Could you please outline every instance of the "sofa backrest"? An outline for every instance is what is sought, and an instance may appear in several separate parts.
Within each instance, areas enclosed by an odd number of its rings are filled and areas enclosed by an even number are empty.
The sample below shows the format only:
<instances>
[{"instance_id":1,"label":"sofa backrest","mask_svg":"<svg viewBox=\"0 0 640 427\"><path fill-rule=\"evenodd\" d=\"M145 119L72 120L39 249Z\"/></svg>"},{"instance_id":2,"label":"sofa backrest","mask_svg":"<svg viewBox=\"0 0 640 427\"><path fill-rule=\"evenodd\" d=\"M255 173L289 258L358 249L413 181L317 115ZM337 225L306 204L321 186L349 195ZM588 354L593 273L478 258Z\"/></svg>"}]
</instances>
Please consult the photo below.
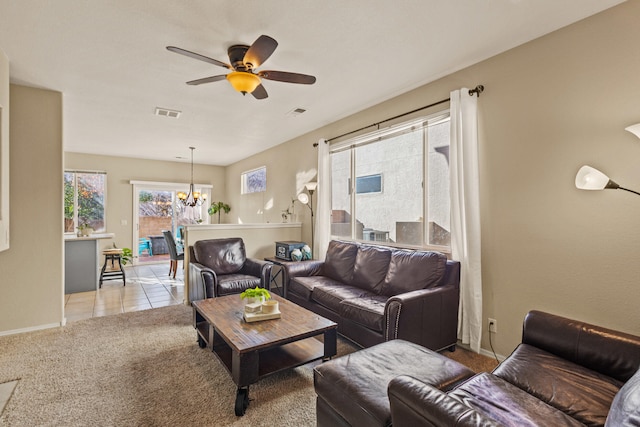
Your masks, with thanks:
<instances>
[{"instance_id":1,"label":"sofa backrest","mask_svg":"<svg viewBox=\"0 0 640 427\"><path fill-rule=\"evenodd\" d=\"M432 251L418 251L399 249L395 249L392 253L387 273L383 283L381 292L383 295L390 296L421 289L429 288L438 285L445 274L447 259L445 255L441 253Z\"/></svg>"},{"instance_id":2,"label":"sofa backrest","mask_svg":"<svg viewBox=\"0 0 640 427\"><path fill-rule=\"evenodd\" d=\"M522 342L549 352L567 360L626 383L640 368L640 337L575 320L535 310L531 310L525 317L523 328Z\"/></svg>"},{"instance_id":3,"label":"sofa backrest","mask_svg":"<svg viewBox=\"0 0 640 427\"><path fill-rule=\"evenodd\" d=\"M329 244L325 261L322 268L322 275L343 283L371 291L375 293L390 296L415 290L424 289L442 284L447 270L447 259L445 255L438 252L401 249L378 245L344 241L332 240Z\"/></svg>"},{"instance_id":4,"label":"sofa backrest","mask_svg":"<svg viewBox=\"0 0 640 427\"><path fill-rule=\"evenodd\" d=\"M333 240L329 242L324 264L322 268L322 274L334 280L350 284L352 279L354 266L358 248L358 244L354 242L341 241L337 240Z\"/></svg>"},{"instance_id":5,"label":"sofa backrest","mask_svg":"<svg viewBox=\"0 0 640 427\"><path fill-rule=\"evenodd\" d=\"M194 261L212 269L217 274L232 274L241 270L245 263L246 259L246 255L244 243L241 238L227 238L223 239L211 239L196 241L193 247Z\"/></svg>"},{"instance_id":6,"label":"sofa backrest","mask_svg":"<svg viewBox=\"0 0 640 427\"><path fill-rule=\"evenodd\" d=\"M352 279L350 284L359 288L368 290L379 294L382 288L383 282L386 276L392 254L392 250L387 247L361 244L363 245L358 245L358 249L354 265Z\"/></svg>"}]
</instances>

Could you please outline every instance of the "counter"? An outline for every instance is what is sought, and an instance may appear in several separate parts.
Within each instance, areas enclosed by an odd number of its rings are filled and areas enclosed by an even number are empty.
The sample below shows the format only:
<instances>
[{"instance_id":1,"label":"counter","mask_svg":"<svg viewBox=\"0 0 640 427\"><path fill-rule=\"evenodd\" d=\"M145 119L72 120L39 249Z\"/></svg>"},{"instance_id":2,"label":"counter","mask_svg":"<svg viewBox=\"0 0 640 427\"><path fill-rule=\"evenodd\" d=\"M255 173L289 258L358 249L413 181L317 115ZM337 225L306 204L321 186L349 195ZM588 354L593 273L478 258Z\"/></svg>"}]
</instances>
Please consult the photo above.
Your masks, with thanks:
<instances>
[{"instance_id":1,"label":"counter","mask_svg":"<svg viewBox=\"0 0 640 427\"><path fill-rule=\"evenodd\" d=\"M64 255L65 263L65 294L89 291L94 291L98 289L100 265L100 250L98 246L98 241L102 239L113 239L114 233L97 233L89 236L79 237L75 235L64 235L65 247L65 251Z\"/></svg>"}]
</instances>

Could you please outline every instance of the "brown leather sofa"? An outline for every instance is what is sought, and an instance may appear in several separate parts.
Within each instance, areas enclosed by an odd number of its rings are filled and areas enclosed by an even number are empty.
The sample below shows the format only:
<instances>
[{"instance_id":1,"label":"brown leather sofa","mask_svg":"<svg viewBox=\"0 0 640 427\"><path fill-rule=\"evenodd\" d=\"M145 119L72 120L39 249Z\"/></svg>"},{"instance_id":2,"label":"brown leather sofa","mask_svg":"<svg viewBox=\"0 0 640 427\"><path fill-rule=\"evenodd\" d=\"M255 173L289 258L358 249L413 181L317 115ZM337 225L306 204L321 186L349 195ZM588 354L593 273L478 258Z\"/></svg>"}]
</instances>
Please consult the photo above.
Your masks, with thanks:
<instances>
[{"instance_id":1,"label":"brown leather sofa","mask_svg":"<svg viewBox=\"0 0 640 427\"><path fill-rule=\"evenodd\" d=\"M533 310L525 318L522 342L509 357L491 373L478 374L448 391L412 376L400 376L390 381L388 388L392 420L395 427L418 426L640 426L640 337L627 334Z\"/></svg>"},{"instance_id":2,"label":"brown leather sofa","mask_svg":"<svg viewBox=\"0 0 640 427\"><path fill-rule=\"evenodd\" d=\"M225 238L223 239L211 239L196 241L194 245L190 246L189 271L190 299L192 301L232 294L238 294L249 288L260 287L268 288L271 272L272 263L255 259L247 258L244 243L241 238Z\"/></svg>"},{"instance_id":3,"label":"brown leather sofa","mask_svg":"<svg viewBox=\"0 0 640 427\"><path fill-rule=\"evenodd\" d=\"M402 340L389 341L318 365L314 370L314 385L317 396L317 427L360 426L390 426L398 427L433 426L445 427L498 426L608 426L640 426L640 337L533 310L525 317L522 344L491 373L475 374L464 366L439 354Z\"/></svg>"},{"instance_id":4,"label":"brown leather sofa","mask_svg":"<svg viewBox=\"0 0 640 427\"><path fill-rule=\"evenodd\" d=\"M400 249L370 244L333 240L329 244L325 260L285 264L286 295L289 300L336 322L340 333L361 346L368 347L386 341L399 338L436 350L447 348L455 350L459 296L460 264L456 261L449 261L444 254L437 252Z\"/></svg>"}]
</instances>

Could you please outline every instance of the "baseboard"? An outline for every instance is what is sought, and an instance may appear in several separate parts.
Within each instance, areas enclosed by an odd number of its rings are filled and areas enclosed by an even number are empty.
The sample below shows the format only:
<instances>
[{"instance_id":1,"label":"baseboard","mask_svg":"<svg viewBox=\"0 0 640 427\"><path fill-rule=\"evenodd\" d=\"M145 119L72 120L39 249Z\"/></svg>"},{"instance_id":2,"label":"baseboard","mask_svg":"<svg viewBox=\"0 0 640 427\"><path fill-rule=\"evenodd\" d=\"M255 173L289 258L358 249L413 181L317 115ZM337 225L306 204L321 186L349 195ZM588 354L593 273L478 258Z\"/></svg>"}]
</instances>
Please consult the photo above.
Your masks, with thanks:
<instances>
[{"instance_id":1,"label":"baseboard","mask_svg":"<svg viewBox=\"0 0 640 427\"><path fill-rule=\"evenodd\" d=\"M493 359L497 358L500 362L504 361L506 358L506 356L498 354L494 354L491 350L487 350L482 348L480 348L479 354ZM470 351L474 351L466 344L462 344L459 340L456 345L460 347Z\"/></svg>"},{"instance_id":2,"label":"baseboard","mask_svg":"<svg viewBox=\"0 0 640 427\"><path fill-rule=\"evenodd\" d=\"M54 323L35 326L31 327L12 330L4 331L0 331L0 336L5 336L24 333L29 332L47 329L61 327L66 323L66 319L63 319L63 321L59 323Z\"/></svg>"}]
</instances>

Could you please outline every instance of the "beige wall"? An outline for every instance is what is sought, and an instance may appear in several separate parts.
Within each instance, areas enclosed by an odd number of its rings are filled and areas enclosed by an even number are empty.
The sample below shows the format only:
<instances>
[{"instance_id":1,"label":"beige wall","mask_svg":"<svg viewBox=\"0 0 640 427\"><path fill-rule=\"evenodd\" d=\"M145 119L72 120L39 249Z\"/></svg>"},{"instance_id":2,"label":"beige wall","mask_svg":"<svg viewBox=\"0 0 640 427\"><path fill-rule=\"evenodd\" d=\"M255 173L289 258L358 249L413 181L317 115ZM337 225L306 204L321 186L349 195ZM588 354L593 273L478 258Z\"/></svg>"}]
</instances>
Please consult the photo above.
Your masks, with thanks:
<instances>
[{"instance_id":1,"label":"beige wall","mask_svg":"<svg viewBox=\"0 0 640 427\"><path fill-rule=\"evenodd\" d=\"M59 325L63 317L63 244L62 169L62 93L14 85L10 86L10 186L11 244L9 250L0 253L0 334L35 328Z\"/></svg>"},{"instance_id":2,"label":"beige wall","mask_svg":"<svg viewBox=\"0 0 640 427\"><path fill-rule=\"evenodd\" d=\"M498 320L498 333L493 336L493 344L499 354L508 355L520 341L523 316L531 309L544 310L640 335L640 225L640 198L622 191L586 192L574 188L575 173L582 164L587 163L601 169L622 185L640 190L640 140L623 129L640 121L640 60L638 54L640 2L627 2L619 6L332 124L227 167L227 195L235 217L251 217L259 208L266 208L265 220L278 221L280 209L285 209L293 195L316 174L316 151L312 144L322 137L328 138L448 97L450 90L485 84L486 89L479 99L480 155L484 307L483 316L485 330L487 316ZM267 165L268 187L264 202L239 195L239 173L261 165ZM297 204L296 211L305 213L303 239L310 239L308 213ZM487 335L482 340L483 348L490 349Z\"/></svg>"},{"instance_id":3,"label":"beige wall","mask_svg":"<svg viewBox=\"0 0 640 427\"><path fill-rule=\"evenodd\" d=\"M190 166L188 162L171 162L120 157L83 154L67 152L64 156L66 169L91 170L107 171L107 232L115 234L114 239L101 241L103 247L110 246L115 242L118 247L126 247L133 248L132 242L133 230L133 187L130 183L131 180L161 182L188 183L190 178ZM194 164L193 178L196 183L213 185L212 192L212 200L224 198L225 186L224 168L215 166ZM122 225L122 220L126 220L126 225Z\"/></svg>"}]
</instances>

